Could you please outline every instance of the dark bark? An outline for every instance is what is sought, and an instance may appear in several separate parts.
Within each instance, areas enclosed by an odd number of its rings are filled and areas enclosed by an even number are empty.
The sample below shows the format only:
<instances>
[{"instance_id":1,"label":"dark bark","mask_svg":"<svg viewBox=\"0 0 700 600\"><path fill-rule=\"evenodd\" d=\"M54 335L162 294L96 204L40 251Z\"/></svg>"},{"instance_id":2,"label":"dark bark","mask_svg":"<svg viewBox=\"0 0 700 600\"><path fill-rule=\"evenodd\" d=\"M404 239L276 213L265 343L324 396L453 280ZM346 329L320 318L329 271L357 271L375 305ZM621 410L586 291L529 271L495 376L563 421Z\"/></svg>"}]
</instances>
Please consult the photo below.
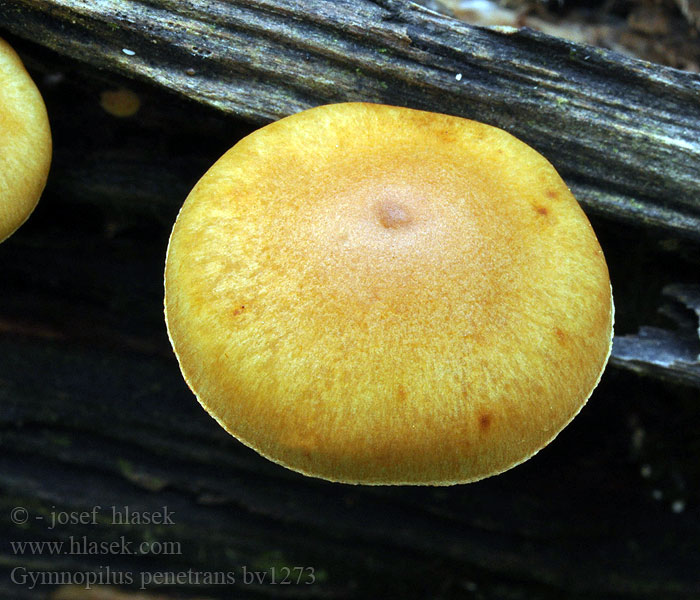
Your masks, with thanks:
<instances>
[{"instance_id":1,"label":"dark bark","mask_svg":"<svg viewBox=\"0 0 700 600\"><path fill-rule=\"evenodd\" d=\"M645 326L641 328L637 335L620 336L615 338L611 361L614 365L636 371L642 374L683 382L700 388L700 327L698 323L700 316L700 285L670 285L663 291L666 295L676 300L675 304L667 304L661 308L677 326L676 330Z\"/></svg>"},{"instance_id":2,"label":"dark bark","mask_svg":"<svg viewBox=\"0 0 700 600\"><path fill-rule=\"evenodd\" d=\"M638 224L664 227L681 236L700 240L700 206L698 198L697 166L700 161L700 77L634 60L604 50L574 44L529 31L495 32L468 26L409 3L395 0L342 2L277 0L239 1L207 0L196 1L158 0L131 2L64 0L0 0L3 25L16 34L98 67L157 84L228 113L262 123L322 103L360 100L402 105L465 116L500 126L533 145L555 164L582 203L595 213Z\"/></svg>"}]
</instances>

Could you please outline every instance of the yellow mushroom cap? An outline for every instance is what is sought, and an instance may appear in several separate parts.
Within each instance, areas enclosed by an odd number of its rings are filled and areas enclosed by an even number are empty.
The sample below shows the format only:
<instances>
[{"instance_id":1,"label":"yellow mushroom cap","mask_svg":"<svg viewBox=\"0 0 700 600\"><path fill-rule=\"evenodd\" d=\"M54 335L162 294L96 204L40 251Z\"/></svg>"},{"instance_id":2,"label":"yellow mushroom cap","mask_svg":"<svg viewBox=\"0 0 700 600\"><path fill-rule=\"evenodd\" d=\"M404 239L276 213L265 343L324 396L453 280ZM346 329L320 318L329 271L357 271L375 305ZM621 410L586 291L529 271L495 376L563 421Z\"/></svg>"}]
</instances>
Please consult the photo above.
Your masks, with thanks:
<instances>
[{"instance_id":1,"label":"yellow mushroom cap","mask_svg":"<svg viewBox=\"0 0 700 600\"><path fill-rule=\"evenodd\" d=\"M306 474L336 481L371 484L450 484L477 480L503 471L527 459L548 443L580 410L600 379L611 349L613 310L610 282L604 256L587 218L553 167L536 151L500 129L457 117L374 104L350 103L317 107L270 124L240 141L203 176L184 203L170 238L165 275L165 309L169 335L186 381L202 404L227 431L271 460Z\"/></svg>"},{"instance_id":2,"label":"yellow mushroom cap","mask_svg":"<svg viewBox=\"0 0 700 600\"><path fill-rule=\"evenodd\" d=\"M40 93L15 52L4 40L0 39L0 242L6 239L27 219L34 209L44 188L50 167L52 142L46 109Z\"/></svg>"}]
</instances>

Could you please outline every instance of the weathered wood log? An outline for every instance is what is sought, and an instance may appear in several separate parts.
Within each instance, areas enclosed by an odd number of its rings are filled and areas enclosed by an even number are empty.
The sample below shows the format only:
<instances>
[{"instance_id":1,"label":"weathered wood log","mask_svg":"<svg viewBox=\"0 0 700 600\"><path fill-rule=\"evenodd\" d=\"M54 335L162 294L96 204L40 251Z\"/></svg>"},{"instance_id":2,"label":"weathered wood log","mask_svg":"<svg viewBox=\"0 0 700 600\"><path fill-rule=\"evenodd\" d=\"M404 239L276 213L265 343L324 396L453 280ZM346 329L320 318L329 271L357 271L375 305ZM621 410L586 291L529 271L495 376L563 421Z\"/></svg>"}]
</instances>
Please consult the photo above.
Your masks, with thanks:
<instances>
[{"instance_id":1,"label":"weathered wood log","mask_svg":"<svg viewBox=\"0 0 700 600\"><path fill-rule=\"evenodd\" d=\"M239 1L208 0L190 1L161 0L118 2L111 0L0 0L0 23L11 32L95 66L154 83L237 116L261 123L317 104L353 100L390 103L472 117L504 128L539 149L556 165L583 204L593 212L633 223L663 227L680 236L700 240L700 207L697 169L700 159L700 77L633 60L611 52L563 41L530 31L490 31L465 25L409 2L394 0L355 0L351 2L273 0Z\"/></svg>"},{"instance_id":2,"label":"weathered wood log","mask_svg":"<svg viewBox=\"0 0 700 600\"><path fill-rule=\"evenodd\" d=\"M700 285L670 285L665 289L664 293L686 307L688 311L680 311L678 305L665 305L662 310L677 324L677 330L672 330L646 326L641 327L638 334L615 337L611 360L611 364L644 374L683 382L700 387L700 296Z\"/></svg>"}]
</instances>

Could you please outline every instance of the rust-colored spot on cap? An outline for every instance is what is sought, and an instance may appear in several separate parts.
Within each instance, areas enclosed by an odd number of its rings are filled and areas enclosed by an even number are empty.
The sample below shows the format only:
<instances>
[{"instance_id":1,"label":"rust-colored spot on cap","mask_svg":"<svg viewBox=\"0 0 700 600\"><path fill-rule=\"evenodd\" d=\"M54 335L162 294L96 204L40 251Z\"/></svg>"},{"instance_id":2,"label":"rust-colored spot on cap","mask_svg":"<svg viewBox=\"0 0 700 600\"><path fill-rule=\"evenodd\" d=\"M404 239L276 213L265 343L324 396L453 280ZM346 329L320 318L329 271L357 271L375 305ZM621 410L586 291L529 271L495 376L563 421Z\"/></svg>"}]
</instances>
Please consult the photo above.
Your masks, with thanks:
<instances>
[{"instance_id":1,"label":"rust-colored spot on cap","mask_svg":"<svg viewBox=\"0 0 700 600\"><path fill-rule=\"evenodd\" d=\"M487 412L483 412L478 416L478 421L479 427L481 431L485 431L489 429L492 423L492 415Z\"/></svg>"}]
</instances>

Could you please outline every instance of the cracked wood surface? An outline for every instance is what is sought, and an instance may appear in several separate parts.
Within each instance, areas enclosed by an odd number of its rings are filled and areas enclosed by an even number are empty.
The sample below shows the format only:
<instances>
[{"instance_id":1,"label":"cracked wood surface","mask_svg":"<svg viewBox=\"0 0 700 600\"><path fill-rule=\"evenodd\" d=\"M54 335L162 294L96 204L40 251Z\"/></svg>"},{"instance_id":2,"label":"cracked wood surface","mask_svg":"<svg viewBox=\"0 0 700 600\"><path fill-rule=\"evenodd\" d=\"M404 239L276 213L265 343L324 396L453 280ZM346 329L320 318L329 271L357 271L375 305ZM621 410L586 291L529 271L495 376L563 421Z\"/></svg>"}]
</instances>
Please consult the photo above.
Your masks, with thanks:
<instances>
[{"instance_id":1,"label":"cracked wood surface","mask_svg":"<svg viewBox=\"0 0 700 600\"><path fill-rule=\"evenodd\" d=\"M312 1L274 0L127 1L99 0L0 0L0 23L15 34L92 65L158 85L232 115L262 123L318 104L355 100L395 104L465 116L502 127L535 147L552 161L582 203L592 212L631 223L664 228L687 238L700 240L700 205L697 173L700 151L700 77L621 56L612 52L571 43L530 31L491 31L470 26L407 2L395 0Z\"/></svg>"}]
</instances>

